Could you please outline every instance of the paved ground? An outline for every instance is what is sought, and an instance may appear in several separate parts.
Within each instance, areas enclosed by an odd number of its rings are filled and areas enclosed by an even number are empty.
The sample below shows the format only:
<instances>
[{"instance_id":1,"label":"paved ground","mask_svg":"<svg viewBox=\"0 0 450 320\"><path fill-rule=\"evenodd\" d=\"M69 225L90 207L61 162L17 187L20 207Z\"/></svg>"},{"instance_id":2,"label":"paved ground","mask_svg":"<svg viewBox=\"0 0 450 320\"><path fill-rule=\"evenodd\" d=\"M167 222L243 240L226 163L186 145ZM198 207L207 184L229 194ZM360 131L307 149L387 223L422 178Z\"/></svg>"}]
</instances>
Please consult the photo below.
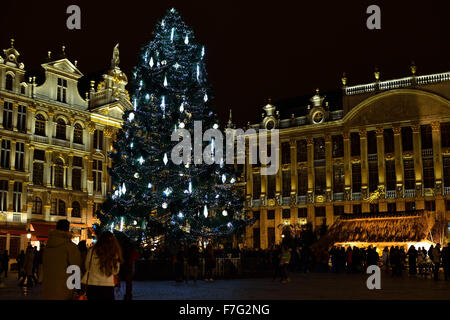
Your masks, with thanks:
<instances>
[{"instance_id":1,"label":"paved ground","mask_svg":"<svg viewBox=\"0 0 450 320\"><path fill-rule=\"evenodd\" d=\"M366 286L367 275L360 275L307 273L309 274L293 274L291 283L283 284L267 279L221 280L210 283L199 280L195 286L192 282L187 285L168 281L154 282L134 282L134 299L139 300L234 300L253 299L288 300L346 299L344 300L375 299L392 300L401 299L450 300L450 281L441 280L436 282L431 279L425 279L417 277L410 277L406 275L401 278L393 278L389 275L382 274L381 283L381 290L368 290ZM7 288L0 288L0 300L27 300L40 298L40 287L38 286L26 291L17 284L17 274L12 273L6 281Z\"/></svg>"}]
</instances>

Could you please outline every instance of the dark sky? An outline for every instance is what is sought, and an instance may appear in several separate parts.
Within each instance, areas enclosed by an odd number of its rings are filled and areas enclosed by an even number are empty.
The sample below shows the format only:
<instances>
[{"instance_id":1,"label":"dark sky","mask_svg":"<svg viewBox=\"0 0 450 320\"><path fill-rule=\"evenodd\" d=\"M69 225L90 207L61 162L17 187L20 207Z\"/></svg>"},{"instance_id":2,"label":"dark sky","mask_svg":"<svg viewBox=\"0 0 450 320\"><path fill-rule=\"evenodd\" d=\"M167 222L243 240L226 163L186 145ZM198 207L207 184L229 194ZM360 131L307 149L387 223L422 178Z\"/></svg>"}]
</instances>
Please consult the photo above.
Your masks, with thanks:
<instances>
[{"instance_id":1,"label":"dark sky","mask_svg":"<svg viewBox=\"0 0 450 320\"><path fill-rule=\"evenodd\" d=\"M196 0L170 1L165 0L123 1L92 1L3 1L0 13L0 43L2 48L8 48L11 36L16 39L15 45L27 70L39 70L49 50L54 54L59 53L64 43L69 59L78 60L80 71L86 74L109 67L113 46L119 41L120 47L121 68L130 76L141 46L151 40L155 23L162 18L167 10L174 7L180 12L185 22L194 29L198 41L206 46L207 67L210 82L215 93L215 103L221 117L226 121L229 107L233 108L234 118L242 125L259 117L269 96L273 101L308 94L313 95L315 88L320 88L322 92L339 88L341 75L344 70L349 78L349 85L372 82L374 67L379 66L382 80L409 75L410 60L415 60L419 74L436 73L450 70L448 1L441 0L425 1L358 1L354 0L324 1L320 0L308 1L272 1ZM79 5L82 13L81 30L67 30L66 25L66 8L73 3ZM374 3L381 7L381 30L370 31L366 27L366 8Z\"/></svg>"}]
</instances>

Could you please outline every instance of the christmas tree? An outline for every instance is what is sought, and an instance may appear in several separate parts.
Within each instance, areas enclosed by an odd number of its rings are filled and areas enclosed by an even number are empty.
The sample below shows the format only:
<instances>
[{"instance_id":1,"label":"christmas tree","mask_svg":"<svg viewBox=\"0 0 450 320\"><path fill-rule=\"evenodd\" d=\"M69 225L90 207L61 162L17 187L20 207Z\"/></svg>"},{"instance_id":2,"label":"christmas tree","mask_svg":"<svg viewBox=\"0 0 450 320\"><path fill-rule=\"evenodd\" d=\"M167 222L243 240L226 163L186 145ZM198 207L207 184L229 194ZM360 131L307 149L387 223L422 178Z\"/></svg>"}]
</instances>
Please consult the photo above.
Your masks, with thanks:
<instances>
[{"instance_id":1,"label":"christmas tree","mask_svg":"<svg viewBox=\"0 0 450 320\"><path fill-rule=\"evenodd\" d=\"M134 110L124 112L124 125L115 142L114 149L110 154L113 164L110 173L114 190L103 206L102 225L109 228L119 227L125 231L130 233L136 232L149 237L162 236L189 239L213 238L233 234L249 223L242 215L242 194L236 183L238 179L233 165L225 163L222 154L215 150L214 140L200 142L202 149L209 150L214 164L197 163L190 153L181 155L189 160L177 165L171 158L172 150L180 141L172 141L171 137L174 131L184 129L194 138L194 121L200 121L204 130L211 128L217 129L221 126L212 107L211 90L207 83L207 75L205 65L205 47L197 43L193 32L182 20L176 9L171 9L156 26L153 41L143 47L136 67L133 72L133 84L136 91L133 98Z\"/></svg>"}]
</instances>

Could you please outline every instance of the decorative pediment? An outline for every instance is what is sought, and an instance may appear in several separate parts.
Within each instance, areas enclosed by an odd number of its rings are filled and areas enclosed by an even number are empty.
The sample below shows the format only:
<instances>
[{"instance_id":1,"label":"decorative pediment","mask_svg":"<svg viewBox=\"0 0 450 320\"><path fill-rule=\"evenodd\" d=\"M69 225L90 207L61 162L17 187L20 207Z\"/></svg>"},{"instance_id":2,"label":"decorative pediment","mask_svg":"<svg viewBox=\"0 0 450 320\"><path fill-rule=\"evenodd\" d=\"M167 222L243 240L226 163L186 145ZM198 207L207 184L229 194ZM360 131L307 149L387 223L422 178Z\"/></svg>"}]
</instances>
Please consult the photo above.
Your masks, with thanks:
<instances>
[{"instance_id":1,"label":"decorative pediment","mask_svg":"<svg viewBox=\"0 0 450 320\"><path fill-rule=\"evenodd\" d=\"M354 108L344 117L343 121L347 127L358 126L368 126L392 122L394 118L397 121L417 121L429 118L438 118L450 114L450 103L445 99L435 94L421 90L407 89L400 89L396 90L392 90L378 94L362 102Z\"/></svg>"},{"instance_id":2,"label":"decorative pediment","mask_svg":"<svg viewBox=\"0 0 450 320\"><path fill-rule=\"evenodd\" d=\"M63 59L49 62L42 65L43 68L47 70L48 69L55 69L62 72L67 73L73 76L80 77L84 75L79 71L75 65L70 62L67 58Z\"/></svg>"}]
</instances>

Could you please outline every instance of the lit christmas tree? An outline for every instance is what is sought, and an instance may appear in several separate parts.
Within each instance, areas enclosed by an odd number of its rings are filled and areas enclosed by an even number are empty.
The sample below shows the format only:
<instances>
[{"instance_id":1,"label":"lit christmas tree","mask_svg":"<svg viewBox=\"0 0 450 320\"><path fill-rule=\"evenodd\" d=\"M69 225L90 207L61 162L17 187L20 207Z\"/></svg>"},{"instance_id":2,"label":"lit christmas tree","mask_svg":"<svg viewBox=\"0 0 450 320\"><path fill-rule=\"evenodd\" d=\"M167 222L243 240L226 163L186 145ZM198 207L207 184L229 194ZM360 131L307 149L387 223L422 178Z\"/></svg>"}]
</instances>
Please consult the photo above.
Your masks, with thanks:
<instances>
[{"instance_id":1,"label":"lit christmas tree","mask_svg":"<svg viewBox=\"0 0 450 320\"><path fill-rule=\"evenodd\" d=\"M172 8L156 26L154 40L142 48L138 63L133 73L133 84L135 88L134 110L125 112L123 129L118 135L111 157L113 161L111 176L114 188L112 195L103 206L102 226L110 228L118 227L128 233L137 232L148 237L162 236L189 239L214 238L232 234L250 222L242 216L242 196L235 184L237 179L233 165L226 165L223 158L217 160L214 147L211 154L216 164L194 164L193 157L189 156L189 163L174 164L171 158L172 149L177 145L179 141L171 141L171 134L178 128L187 130L194 138L194 121L201 121L204 130L211 128L219 128L217 116L211 105L211 91L207 84L207 75L205 67L205 48L196 42L193 31L184 23L176 10ZM202 149L215 144L213 140L202 142Z\"/></svg>"}]
</instances>

